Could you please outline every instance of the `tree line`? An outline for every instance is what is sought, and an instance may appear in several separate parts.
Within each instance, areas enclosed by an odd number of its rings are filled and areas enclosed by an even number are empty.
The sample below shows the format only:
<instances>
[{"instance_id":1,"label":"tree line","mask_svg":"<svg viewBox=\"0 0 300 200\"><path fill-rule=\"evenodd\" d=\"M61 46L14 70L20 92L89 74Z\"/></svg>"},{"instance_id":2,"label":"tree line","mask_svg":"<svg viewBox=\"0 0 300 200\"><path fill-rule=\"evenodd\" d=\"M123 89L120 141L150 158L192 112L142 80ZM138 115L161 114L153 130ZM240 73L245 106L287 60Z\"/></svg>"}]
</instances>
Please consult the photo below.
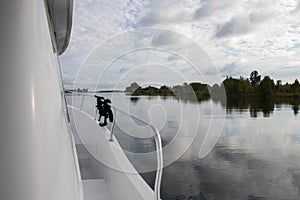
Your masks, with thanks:
<instances>
[{"instance_id":1,"label":"tree line","mask_svg":"<svg viewBox=\"0 0 300 200\"><path fill-rule=\"evenodd\" d=\"M277 80L276 83L268 76L264 76L263 80L257 71L252 71L249 78L245 78L241 77L239 79L230 77L228 77L224 80L222 84L223 84L225 89L227 97L236 96L254 96L263 98L274 97L300 97L300 84L297 78L291 85L290 83L282 84L282 80Z\"/></svg>"},{"instance_id":2,"label":"tree line","mask_svg":"<svg viewBox=\"0 0 300 200\"><path fill-rule=\"evenodd\" d=\"M205 100L211 98L217 98L223 96L225 90L227 98L236 97L243 97L247 96L264 98L275 97L300 97L300 84L297 78L292 84L288 83L282 84L282 80L277 80L276 83L269 77L271 76L266 76L262 79L257 70L251 72L249 77L247 78L242 77L238 78L228 77L219 84L215 84L212 86L198 82L186 83L182 85L178 85L171 87L165 85L158 88L152 86L148 86L143 88L136 83L132 83L129 87L126 88L125 92L130 94L134 96L141 95L147 95L152 96L156 95L165 96L175 96L184 98L185 97L192 98L193 96L197 100Z\"/></svg>"},{"instance_id":3,"label":"tree line","mask_svg":"<svg viewBox=\"0 0 300 200\"><path fill-rule=\"evenodd\" d=\"M143 88L136 83L135 82L130 85L130 86L126 88L125 92L132 95L133 96L145 95L146 96L154 96L158 95L163 96L174 96L179 97L184 99L195 100L205 100L210 98L209 86L206 84L199 83L195 82L191 83L185 83L182 85L178 85L171 87L164 85L159 88L154 87L152 86L148 86Z\"/></svg>"}]
</instances>

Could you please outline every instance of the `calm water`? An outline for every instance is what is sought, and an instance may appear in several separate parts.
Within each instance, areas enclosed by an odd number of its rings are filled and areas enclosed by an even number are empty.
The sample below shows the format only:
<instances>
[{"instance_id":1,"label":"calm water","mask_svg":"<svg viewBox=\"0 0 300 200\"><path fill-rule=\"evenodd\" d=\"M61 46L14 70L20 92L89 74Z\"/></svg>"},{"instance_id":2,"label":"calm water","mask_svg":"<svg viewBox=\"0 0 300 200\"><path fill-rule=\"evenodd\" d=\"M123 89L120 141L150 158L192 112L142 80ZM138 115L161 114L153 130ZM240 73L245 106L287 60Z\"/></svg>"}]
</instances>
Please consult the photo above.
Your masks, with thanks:
<instances>
[{"instance_id":1,"label":"calm water","mask_svg":"<svg viewBox=\"0 0 300 200\"><path fill-rule=\"evenodd\" d=\"M300 199L300 123L299 104L287 102L272 102L264 101L259 103L248 102L236 103L230 102L227 106L223 103L210 101L200 102L193 102L178 100L172 98L150 97L139 97L131 98L123 94L115 94L111 96L107 94L104 96L112 98L113 104L138 116L149 121L150 119L160 129L164 148L164 161L168 166L164 167L161 195L162 199L198 200L211 199L229 200L236 199L240 200L247 199ZM151 132L128 117L118 113L117 118L116 136L122 147L126 150L126 154L149 185L153 186L155 173L150 170L155 167L155 156L151 155L156 147L153 138L146 138Z\"/></svg>"}]
</instances>

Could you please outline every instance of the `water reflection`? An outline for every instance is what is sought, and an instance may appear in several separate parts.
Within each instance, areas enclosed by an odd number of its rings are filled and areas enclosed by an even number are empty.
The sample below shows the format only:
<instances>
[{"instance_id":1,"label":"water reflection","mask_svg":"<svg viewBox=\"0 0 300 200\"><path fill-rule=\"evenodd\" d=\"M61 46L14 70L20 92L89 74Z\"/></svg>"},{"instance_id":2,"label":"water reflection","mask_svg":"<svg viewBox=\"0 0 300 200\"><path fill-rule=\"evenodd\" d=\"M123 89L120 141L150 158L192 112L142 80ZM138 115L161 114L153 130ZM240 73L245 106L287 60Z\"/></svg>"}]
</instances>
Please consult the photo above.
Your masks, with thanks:
<instances>
[{"instance_id":1,"label":"water reflection","mask_svg":"<svg viewBox=\"0 0 300 200\"><path fill-rule=\"evenodd\" d=\"M260 113L262 113L264 117L270 117L274 110L275 106L287 105L291 105L295 116L299 113L300 102L300 98L292 97L259 98L250 96L251 97L230 97L225 100L220 97L209 99L210 98L202 99L198 99L192 95L185 95L181 96L175 96L177 97L169 96L165 96L159 97L165 100L170 99L175 99L183 103L187 103L200 104L211 100L217 104L221 104L225 108L227 113L230 113L238 111L241 112L249 111L250 116L255 118L259 116ZM149 101L152 97L148 97ZM138 98L136 97L130 97L133 98Z\"/></svg>"},{"instance_id":2,"label":"water reflection","mask_svg":"<svg viewBox=\"0 0 300 200\"><path fill-rule=\"evenodd\" d=\"M294 113L295 117L299 112L299 103L295 105L294 104L292 108L293 108Z\"/></svg>"},{"instance_id":3,"label":"water reflection","mask_svg":"<svg viewBox=\"0 0 300 200\"><path fill-rule=\"evenodd\" d=\"M232 149L225 146L217 146L204 160L186 160L182 159L172 165L164 169L163 189L162 199L224 199L228 200L235 199L239 200L248 199L297 199L299 195L299 169L291 169L271 160L264 160L257 158L255 154L248 153L242 150Z\"/></svg>"},{"instance_id":4,"label":"water reflection","mask_svg":"<svg viewBox=\"0 0 300 200\"><path fill-rule=\"evenodd\" d=\"M139 97L135 97L134 96L130 97L131 104L132 102L135 106L136 105L139 99Z\"/></svg>"},{"instance_id":5,"label":"water reflection","mask_svg":"<svg viewBox=\"0 0 300 200\"><path fill-rule=\"evenodd\" d=\"M251 99L235 99L227 102L227 106L220 101L215 101L213 103L226 111L226 122L224 125L221 137L217 144L205 158L201 159L198 154L199 148L199 144L196 137L194 142L176 162L164 168L161 196L165 200L183 200L190 199L213 200L217 199L226 200L230 200L234 199L238 200L277 199L298 199L300 192L300 126L299 119L297 115L299 108L299 101L296 99L285 100L281 99L267 99L263 101ZM175 117L167 122L162 130L162 140L166 144L171 141L174 135L172 133L178 129L179 123ZM136 141L130 144L137 150L141 152L149 150L154 143L151 141L140 142ZM153 186L155 177L155 171L141 174L148 184ZM177 101L179 100L169 98L160 103L170 104L171 101ZM187 101L180 101L182 104L195 105L195 102ZM201 109L203 116L202 121L205 117L205 108ZM209 107L209 104L200 102L205 107ZM134 162L134 158L129 157ZM204 139L200 137L199 140Z\"/></svg>"},{"instance_id":6,"label":"water reflection","mask_svg":"<svg viewBox=\"0 0 300 200\"><path fill-rule=\"evenodd\" d=\"M180 158L170 165L164 168L161 194L162 200L185 200L189 199L214 200L234 200L283 199L290 200L299 199L300 193L300 146L299 99L267 99L263 101L259 100L241 98L228 101L226 106L223 101L218 100L201 102L182 101L174 98L146 97L141 97L137 100L126 96L120 96L113 101L119 105L123 104L129 106L129 110L140 116L152 105L158 103L165 105L168 112L168 117L165 124L161 127L162 141L165 146L171 142L179 131L183 132L174 149L167 152L174 153L186 143L185 138L189 137L189 133L192 129L189 122L193 115L193 110L200 104L201 117L199 132L193 142ZM212 116L210 110L211 105L218 107L213 116L213 121L218 121L221 111L226 112L226 121L223 127L221 136L212 151L204 158L199 157L199 145L203 139L201 132L207 128L208 119ZM117 127L116 135L122 147L129 152L151 152L156 148L153 139L140 139L125 134L121 132L128 123L128 118L119 118L120 122ZM154 186L155 171L141 174L149 185ZM178 110L173 107L179 103L186 112L184 123L180 123ZM128 157L137 169L143 172L142 167L135 157L129 154ZM127 126L129 132L134 131ZM213 125L210 129L214 129Z\"/></svg>"},{"instance_id":7,"label":"water reflection","mask_svg":"<svg viewBox=\"0 0 300 200\"><path fill-rule=\"evenodd\" d=\"M162 193L162 199L223 199L227 200L235 199L239 200L248 199L298 199L300 186L300 136L298 119L292 116L282 108L282 113L275 113L273 117L267 118L259 117L255 119L247 117L246 113L231 113L225 126L222 135L218 143L208 156L203 159L199 159L195 153L193 145L187 150L183 156L174 163L164 169ZM148 183L153 183L153 179L149 178L154 174L143 174Z\"/></svg>"},{"instance_id":8,"label":"water reflection","mask_svg":"<svg viewBox=\"0 0 300 200\"><path fill-rule=\"evenodd\" d=\"M223 107L226 107L226 111L230 114L230 113L238 111L239 112L244 112L248 110L251 117L258 117L260 113L262 113L264 117L270 117L274 110L275 106L288 105L290 105L293 111L295 116L297 115L299 111L300 99L298 98L265 98L265 99L249 97L250 98L242 97L237 97L235 98L231 98L227 99L227 104L222 104Z\"/></svg>"}]
</instances>

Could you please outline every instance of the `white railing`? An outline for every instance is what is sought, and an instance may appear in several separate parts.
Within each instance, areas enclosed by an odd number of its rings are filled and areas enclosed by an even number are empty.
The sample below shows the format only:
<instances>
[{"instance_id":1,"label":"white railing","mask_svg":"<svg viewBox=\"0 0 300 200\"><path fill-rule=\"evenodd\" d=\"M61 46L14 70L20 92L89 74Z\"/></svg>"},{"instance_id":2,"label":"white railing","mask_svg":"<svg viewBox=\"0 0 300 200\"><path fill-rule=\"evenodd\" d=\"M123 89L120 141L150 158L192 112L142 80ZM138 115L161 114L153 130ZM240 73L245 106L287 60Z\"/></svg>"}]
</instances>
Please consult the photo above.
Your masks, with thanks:
<instances>
[{"instance_id":1,"label":"white railing","mask_svg":"<svg viewBox=\"0 0 300 200\"><path fill-rule=\"evenodd\" d=\"M161 182L163 165L163 161L162 146L161 137L159 131L155 125L149 122L147 122L143 120L138 117L131 114L117 107L112 105L111 107L112 107L114 111L114 115L112 124L111 129L111 135L109 141L112 142L114 141L113 136L114 138L114 129L116 121L117 113L119 112L129 116L140 123L151 128L151 129L154 134L155 141L156 145L157 165L156 174L155 184L154 186L155 200L160 200L160 194ZM81 109L83 109L84 102L85 100L85 96L95 98L94 95L83 93L76 93L78 92L74 93L79 96L82 96L81 102L79 110L82 112L85 112ZM97 111L95 107L95 120L97 120Z\"/></svg>"}]
</instances>

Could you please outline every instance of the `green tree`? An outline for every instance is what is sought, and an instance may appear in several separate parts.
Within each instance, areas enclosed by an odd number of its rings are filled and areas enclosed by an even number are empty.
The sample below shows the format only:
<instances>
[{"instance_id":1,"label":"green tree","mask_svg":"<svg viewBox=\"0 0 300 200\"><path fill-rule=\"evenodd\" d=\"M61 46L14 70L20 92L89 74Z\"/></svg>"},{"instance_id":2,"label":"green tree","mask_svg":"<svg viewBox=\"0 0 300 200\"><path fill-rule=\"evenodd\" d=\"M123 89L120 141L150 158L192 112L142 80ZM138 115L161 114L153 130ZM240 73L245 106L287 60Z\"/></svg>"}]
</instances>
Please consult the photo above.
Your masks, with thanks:
<instances>
[{"instance_id":1,"label":"green tree","mask_svg":"<svg viewBox=\"0 0 300 200\"><path fill-rule=\"evenodd\" d=\"M208 91L208 87L207 84L204 84L196 82L192 82L191 84L190 82L190 85L193 89L195 91L203 90Z\"/></svg>"},{"instance_id":2,"label":"green tree","mask_svg":"<svg viewBox=\"0 0 300 200\"><path fill-rule=\"evenodd\" d=\"M250 81L251 84L253 88L254 87L258 85L259 85L261 78L261 77L256 70L254 71L252 71L250 75L250 79L249 77Z\"/></svg>"},{"instance_id":3,"label":"green tree","mask_svg":"<svg viewBox=\"0 0 300 200\"><path fill-rule=\"evenodd\" d=\"M298 80L296 78L294 82L291 86L291 92L294 94L300 93L300 85Z\"/></svg>"},{"instance_id":4,"label":"green tree","mask_svg":"<svg viewBox=\"0 0 300 200\"><path fill-rule=\"evenodd\" d=\"M263 80L261 82L259 86L260 90L260 95L263 97L267 97L272 95L274 91L275 86L274 82L269 76L265 76Z\"/></svg>"},{"instance_id":5,"label":"green tree","mask_svg":"<svg viewBox=\"0 0 300 200\"><path fill-rule=\"evenodd\" d=\"M135 93L140 92L141 88L135 81L134 83L130 83L132 84L128 87L126 87L125 92L128 93L132 94Z\"/></svg>"},{"instance_id":6,"label":"green tree","mask_svg":"<svg viewBox=\"0 0 300 200\"><path fill-rule=\"evenodd\" d=\"M237 79L230 77L228 78L226 78L223 82L223 84L225 88L226 93L228 96L233 95L239 95L241 93L239 85L240 81Z\"/></svg>"},{"instance_id":7,"label":"green tree","mask_svg":"<svg viewBox=\"0 0 300 200\"><path fill-rule=\"evenodd\" d=\"M163 96L170 96L174 95L171 89L168 87L164 85L165 86L161 86L159 90L159 94Z\"/></svg>"},{"instance_id":8,"label":"green tree","mask_svg":"<svg viewBox=\"0 0 300 200\"><path fill-rule=\"evenodd\" d=\"M143 95L147 95L152 96L159 95L159 89L155 87L149 86L147 87L142 89L142 93Z\"/></svg>"},{"instance_id":9,"label":"green tree","mask_svg":"<svg viewBox=\"0 0 300 200\"><path fill-rule=\"evenodd\" d=\"M243 94L248 94L253 93L253 88L249 81L244 79L242 80L240 79L239 87L239 91Z\"/></svg>"}]
</instances>

